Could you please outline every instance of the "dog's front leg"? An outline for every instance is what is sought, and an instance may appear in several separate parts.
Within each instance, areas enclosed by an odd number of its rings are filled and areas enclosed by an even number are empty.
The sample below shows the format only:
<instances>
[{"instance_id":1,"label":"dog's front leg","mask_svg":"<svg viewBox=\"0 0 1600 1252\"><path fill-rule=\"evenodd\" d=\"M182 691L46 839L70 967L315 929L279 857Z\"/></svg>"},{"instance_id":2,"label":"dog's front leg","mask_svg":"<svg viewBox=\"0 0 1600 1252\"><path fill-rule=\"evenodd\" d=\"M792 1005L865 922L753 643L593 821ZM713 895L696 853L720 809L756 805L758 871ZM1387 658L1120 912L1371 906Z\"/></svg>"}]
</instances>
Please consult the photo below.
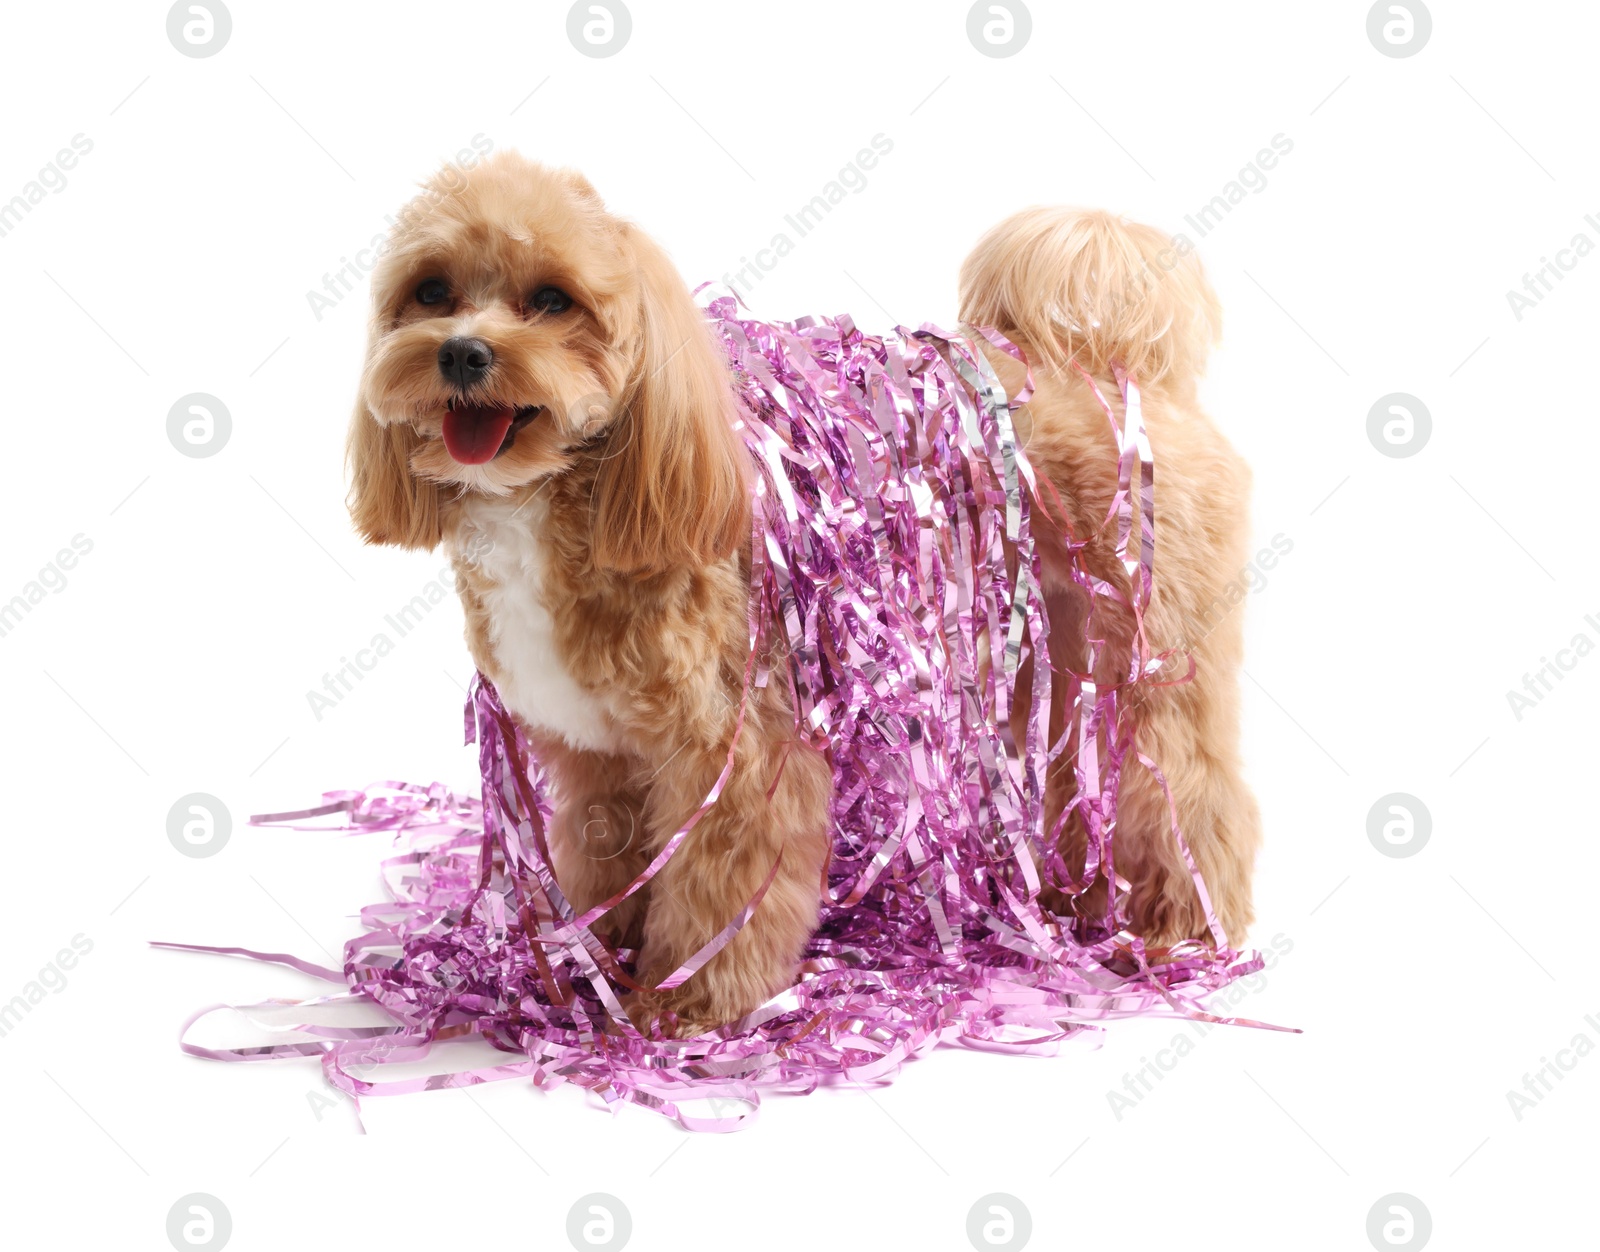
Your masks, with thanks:
<instances>
[{"instance_id":1,"label":"dog's front leg","mask_svg":"<svg viewBox=\"0 0 1600 1252\"><path fill-rule=\"evenodd\" d=\"M805 945L817 925L823 868L827 851L831 770L821 753L788 737L792 721L785 713L765 728L756 717L742 731L732 772L717 802L703 814L653 882L640 964L641 981L652 989L675 972L740 913L778 867L757 909L726 946L679 987L636 994L629 1006L630 1017L644 1031L665 1011L676 1016L660 1029L686 1037L737 1019L790 983ZM726 753L690 745L669 760L653 783L647 807L653 852L679 828L699 806L726 762Z\"/></svg>"},{"instance_id":2,"label":"dog's front leg","mask_svg":"<svg viewBox=\"0 0 1600 1252\"><path fill-rule=\"evenodd\" d=\"M550 771L554 785L554 814L548 834L556 881L579 915L623 890L648 862L644 791L634 782L634 764L622 757L572 748L556 737L536 737L539 756ZM603 916L594 927L618 946L636 948L642 943L644 914L649 894L648 885Z\"/></svg>"}]
</instances>

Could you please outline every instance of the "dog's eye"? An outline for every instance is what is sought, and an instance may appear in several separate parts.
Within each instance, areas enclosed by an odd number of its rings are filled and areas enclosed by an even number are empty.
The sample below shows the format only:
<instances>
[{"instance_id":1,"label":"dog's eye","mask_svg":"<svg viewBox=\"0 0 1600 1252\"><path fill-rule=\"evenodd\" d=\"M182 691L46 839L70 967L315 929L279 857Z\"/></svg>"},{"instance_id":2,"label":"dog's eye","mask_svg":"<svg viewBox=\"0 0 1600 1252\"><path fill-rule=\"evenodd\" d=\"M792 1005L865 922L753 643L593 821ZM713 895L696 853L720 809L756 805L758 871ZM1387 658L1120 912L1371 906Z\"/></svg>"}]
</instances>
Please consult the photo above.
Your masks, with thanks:
<instances>
[{"instance_id":1,"label":"dog's eye","mask_svg":"<svg viewBox=\"0 0 1600 1252\"><path fill-rule=\"evenodd\" d=\"M546 286L535 291L528 299L528 306L531 310L549 314L558 314L564 312L572 306L571 296L554 286Z\"/></svg>"},{"instance_id":2,"label":"dog's eye","mask_svg":"<svg viewBox=\"0 0 1600 1252\"><path fill-rule=\"evenodd\" d=\"M432 305L440 303L447 299L449 291L445 281L434 278L423 280L416 289L415 296L418 303L425 305Z\"/></svg>"}]
</instances>

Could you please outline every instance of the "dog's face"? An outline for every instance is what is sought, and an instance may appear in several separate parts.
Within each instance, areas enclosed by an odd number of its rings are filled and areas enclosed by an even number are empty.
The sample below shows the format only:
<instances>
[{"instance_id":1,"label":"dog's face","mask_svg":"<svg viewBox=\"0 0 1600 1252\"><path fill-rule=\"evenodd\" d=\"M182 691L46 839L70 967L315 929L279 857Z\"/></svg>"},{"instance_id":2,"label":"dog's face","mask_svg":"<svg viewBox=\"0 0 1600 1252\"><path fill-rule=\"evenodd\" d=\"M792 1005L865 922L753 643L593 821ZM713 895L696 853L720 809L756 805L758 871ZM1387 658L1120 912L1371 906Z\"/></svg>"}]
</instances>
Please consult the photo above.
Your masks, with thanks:
<instances>
[{"instance_id":1,"label":"dog's face","mask_svg":"<svg viewBox=\"0 0 1600 1252\"><path fill-rule=\"evenodd\" d=\"M563 468L573 447L601 434L630 374L641 295L626 230L606 213L594 191L577 176L502 157L464 173L453 168L434 180L401 216L390 249L373 278L373 335L361 387L368 409L380 425L407 424L422 440L409 462L421 478L500 494Z\"/></svg>"},{"instance_id":2,"label":"dog's face","mask_svg":"<svg viewBox=\"0 0 1600 1252\"><path fill-rule=\"evenodd\" d=\"M497 153L469 171L448 166L403 210L374 276L370 337L349 450L355 475L350 507L359 529L373 542L429 547L438 540L440 492L508 494L593 457L596 558L619 568L660 568L686 557L708 558L728 551L743 513L742 454L731 431L733 409L728 377L700 313L664 253L634 226L608 213L595 190L579 174L545 168L511 153Z\"/></svg>"}]
</instances>

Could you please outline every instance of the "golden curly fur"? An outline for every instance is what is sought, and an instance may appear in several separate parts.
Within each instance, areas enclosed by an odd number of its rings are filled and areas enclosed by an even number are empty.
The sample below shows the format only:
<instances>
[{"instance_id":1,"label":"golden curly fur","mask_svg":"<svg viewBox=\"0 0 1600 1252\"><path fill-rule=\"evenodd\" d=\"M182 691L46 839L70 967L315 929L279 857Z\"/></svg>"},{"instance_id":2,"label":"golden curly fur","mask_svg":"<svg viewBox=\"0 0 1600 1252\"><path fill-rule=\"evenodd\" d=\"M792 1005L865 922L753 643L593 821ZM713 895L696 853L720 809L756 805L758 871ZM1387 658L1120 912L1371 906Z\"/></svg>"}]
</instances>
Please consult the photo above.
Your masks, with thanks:
<instances>
[{"instance_id":1,"label":"golden curly fur","mask_svg":"<svg viewBox=\"0 0 1600 1252\"><path fill-rule=\"evenodd\" d=\"M797 737L784 683L754 689L734 743L748 636L748 460L732 428L736 399L709 326L662 250L633 225L611 215L585 179L500 152L469 172L442 174L402 218L374 280L370 340L349 442L352 519L368 542L451 551L473 657L538 745L556 785L552 853L560 886L580 911L621 890L702 801L732 750L733 770L724 791L659 875L605 921L617 941L640 945L639 982L655 986L730 921L783 857L762 906L725 949L678 989L636 993L628 1007L634 1023L689 1034L741 1017L788 983L816 921L829 837L830 768L823 753ZM1096 532L1115 491L1116 459L1104 414L1070 366L1075 361L1109 383L1113 360L1139 377L1158 470L1157 588L1146 621L1155 648L1186 644L1198 659L1193 683L1159 689L1134 711L1140 745L1162 765L1229 940L1238 943L1251 919L1249 878L1258 838L1255 803L1239 777L1237 683L1241 644L1239 614L1213 611L1231 575L1244 564L1247 470L1197 405L1195 382L1221 319L1196 259L1158 232L1101 214L1033 208L990 231L962 268L962 319L1007 333L1033 362L1037 392L1017 418L1031 461L1065 501L1079 533ZM1168 828L1165 801L1151 779L1135 777L1124 794L1116 865L1131 883L1134 924L1153 945L1206 935L1204 921ZM1040 534L1057 665L1082 667L1085 602L1068 577L1060 536ZM1132 623L1096 620L1108 634L1104 679L1123 672ZM451 376L444 363L463 337L492 359L480 377ZM1106 540L1088 550L1096 573L1124 587L1127 578ZM497 452L457 459L464 427L491 443L513 412ZM1052 813L1071 798L1069 767L1048 780ZM1023 368L994 351L993 365L1014 395ZM1082 833L1068 827L1069 857L1082 861Z\"/></svg>"}]
</instances>

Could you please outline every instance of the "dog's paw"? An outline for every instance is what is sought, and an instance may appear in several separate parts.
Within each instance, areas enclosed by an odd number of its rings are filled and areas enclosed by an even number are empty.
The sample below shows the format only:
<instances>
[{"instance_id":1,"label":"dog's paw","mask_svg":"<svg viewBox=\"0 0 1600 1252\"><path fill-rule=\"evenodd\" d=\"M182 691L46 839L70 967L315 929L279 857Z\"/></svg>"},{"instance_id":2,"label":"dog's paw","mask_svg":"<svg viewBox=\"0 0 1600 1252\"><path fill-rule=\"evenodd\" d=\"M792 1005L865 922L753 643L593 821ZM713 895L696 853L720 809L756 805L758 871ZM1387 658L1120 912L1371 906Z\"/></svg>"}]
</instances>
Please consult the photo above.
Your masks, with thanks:
<instances>
[{"instance_id":1,"label":"dog's paw","mask_svg":"<svg viewBox=\"0 0 1600 1252\"><path fill-rule=\"evenodd\" d=\"M1195 901L1165 902L1155 909L1141 911L1135 903L1132 929L1143 938L1148 951L1164 953L1182 944L1195 943L1214 951L1218 945L1199 903ZM1239 950L1243 948L1251 919L1250 914L1224 908L1218 911L1218 920L1230 949Z\"/></svg>"},{"instance_id":2,"label":"dog's paw","mask_svg":"<svg viewBox=\"0 0 1600 1252\"><path fill-rule=\"evenodd\" d=\"M645 992L634 995L624 1006L635 1028L646 1037L686 1039L709 1033L724 1023L705 1007L688 999Z\"/></svg>"}]
</instances>

